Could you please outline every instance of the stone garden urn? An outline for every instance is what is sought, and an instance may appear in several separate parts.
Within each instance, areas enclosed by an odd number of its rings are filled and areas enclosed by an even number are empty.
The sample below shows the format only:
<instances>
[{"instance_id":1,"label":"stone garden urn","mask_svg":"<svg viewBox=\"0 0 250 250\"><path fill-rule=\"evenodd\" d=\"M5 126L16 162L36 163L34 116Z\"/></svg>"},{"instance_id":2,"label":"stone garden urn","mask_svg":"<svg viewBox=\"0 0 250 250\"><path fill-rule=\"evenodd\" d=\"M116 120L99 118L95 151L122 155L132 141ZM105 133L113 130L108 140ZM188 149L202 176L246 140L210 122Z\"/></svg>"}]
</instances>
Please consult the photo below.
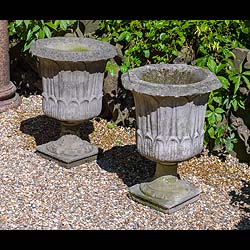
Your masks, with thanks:
<instances>
[{"instance_id":1,"label":"stone garden urn","mask_svg":"<svg viewBox=\"0 0 250 250\"><path fill-rule=\"evenodd\" d=\"M203 149L204 131L204 122L208 97L210 92L221 87L221 83L213 73L207 69L185 64L152 64L133 69L122 75L121 79L124 87L132 91L135 103L137 128L136 135L136 142L139 153L145 157L157 163L154 177L150 180L130 187L129 191L131 198L165 213L171 213L192 202L198 199L201 190L184 180L181 180L177 175L177 169L178 163L187 160L200 153Z\"/></svg>"},{"instance_id":2,"label":"stone garden urn","mask_svg":"<svg viewBox=\"0 0 250 250\"><path fill-rule=\"evenodd\" d=\"M61 122L61 136L58 140L37 146L37 152L44 157L55 160L61 165L69 168L70 167L81 164L84 162L96 159L98 152L98 148L86 141L82 140L79 136L79 131L80 125L83 121L99 115L102 108L103 87L104 73L107 60L116 56L117 53L115 47L108 43L90 38L66 37L52 37L54 38L38 39L31 46L31 53L39 58L40 71L42 78L43 93L42 94L42 108L45 114L49 117L55 118Z\"/></svg>"}]
</instances>

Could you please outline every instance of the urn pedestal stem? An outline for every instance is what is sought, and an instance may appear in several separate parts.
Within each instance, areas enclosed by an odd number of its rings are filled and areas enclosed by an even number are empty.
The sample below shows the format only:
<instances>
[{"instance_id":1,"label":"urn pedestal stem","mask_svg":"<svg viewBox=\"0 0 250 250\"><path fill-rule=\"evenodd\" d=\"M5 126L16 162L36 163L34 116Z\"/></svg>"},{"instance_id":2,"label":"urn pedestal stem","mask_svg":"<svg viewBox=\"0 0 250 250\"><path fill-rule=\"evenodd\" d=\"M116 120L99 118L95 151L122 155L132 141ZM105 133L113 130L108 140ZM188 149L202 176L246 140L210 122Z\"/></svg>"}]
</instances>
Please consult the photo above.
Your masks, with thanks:
<instances>
[{"instance_id":1,"label":"urn pedestal stem","mask_svg":"<svg viewBox=\"0 0 250 250\"><path fill-rule=\"evenodd\" d=\"M80 127L81 123L77 122L72 122L62 121L60 122L61 128L60 126L61 131L60 132L60 136L61 136L69 134L75 135L79 137L80 137Z\"/></svg>"},{"instance_id":2,"label":"urn pedestal stem","mask_svg":"<svg viewBox=\"0 0 250 250\"><path fill-rule=\"evenodd\" d=\"M154 174L153 179L155 179L162 176L166 175L170 175L178 177L177 171L178 163L168 163L164 164L158 163L156 165L156 170Z\"/></svg>"}]
</instances>

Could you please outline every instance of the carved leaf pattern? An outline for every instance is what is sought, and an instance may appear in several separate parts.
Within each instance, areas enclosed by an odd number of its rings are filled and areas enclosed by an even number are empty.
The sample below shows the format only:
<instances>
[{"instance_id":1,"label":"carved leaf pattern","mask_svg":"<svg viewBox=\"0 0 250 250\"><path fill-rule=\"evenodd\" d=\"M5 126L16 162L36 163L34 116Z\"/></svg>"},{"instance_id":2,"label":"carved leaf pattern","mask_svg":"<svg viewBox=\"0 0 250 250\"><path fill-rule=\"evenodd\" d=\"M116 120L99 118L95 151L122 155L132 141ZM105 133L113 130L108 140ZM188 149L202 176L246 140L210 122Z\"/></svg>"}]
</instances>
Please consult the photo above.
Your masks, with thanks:
<instances>
[{"instance_id":1,"label":"carved leaf pattern","mask_svg":"<svg viewBox=\"0 0 250 250\"><path fill-rule=\"evenodd\" d=\"M159 97L141 94L142 93L133 92L136 106L137 124L137 147L140 153L150 159L156 161L182 161L192 157L201 152L203 146L204 134L204 125L206 106L206 99L201 95L192 96L188 98L184 97Z\"/></svg>"},{"instance_id":2,"label":"carved leaf pattern","mask_svg":"<svg viewBox=\"0 0 250 250\"><path fill-rule=\"evenodd\" d=\"M83 70L81 68L77 70L72 67L75 70L64 70L59 62L55 62L50 60L41 60L41 66L43 78L43 110L46 115L61 120L84 120L89 119L100 114L102 106L102 89L104 76L104 72L88 72L87 69Z\"/></svg>"}]
</instances>

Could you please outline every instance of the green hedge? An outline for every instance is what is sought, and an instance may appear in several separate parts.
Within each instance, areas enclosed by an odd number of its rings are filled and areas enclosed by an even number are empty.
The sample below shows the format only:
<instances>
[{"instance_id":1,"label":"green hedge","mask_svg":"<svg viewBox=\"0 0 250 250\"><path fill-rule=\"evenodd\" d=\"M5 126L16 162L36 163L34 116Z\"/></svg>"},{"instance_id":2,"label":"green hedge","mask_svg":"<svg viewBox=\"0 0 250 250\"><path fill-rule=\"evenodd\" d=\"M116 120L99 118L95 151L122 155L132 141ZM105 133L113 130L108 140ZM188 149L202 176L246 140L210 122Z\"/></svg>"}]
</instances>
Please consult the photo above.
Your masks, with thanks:
<instances>
[{"instance_id":1,"label":"green hedge","mask_svg":"<svg viewBox=\"0 0 250 250\"><path fill-rule=\"evenodd\" d=\"M183 58L190 64L208 68L217 75L222 84L222 88L210 94L208 104L205 123L205 144L211 149L217 147L224 151L229 152L233 150L234 145L237 141L235 134L230 125L229 119L231 112L235 112L239 109L245 109L245 104L247 97L242 95L239 91L240 86L250 89L249 77L250 71L245 71L241 64L241 71L237 72L232 62L234 55L232 51L235 47L246 48L250 48L250 35L249 20L102 20L97 38L109 42L114 45L119 44L122 48L122 52L124 56L124 61L120 67L122 73L132 68L152 63L173 63L177 56ZM111 71L115 68L110 67Z\"/></svg>"},{"instance_id":2,"label":"green hedge","mask_svg":"<svg viewBox=\"0 0 250 250\"><path fill-rule=\"evenodd\" d=\"M222 84L222 88L210 94L208 104L205 123L205 143L211 149L219 145L225 151L230 152L237 141L233 130L230 126L229 119L231 112L235 112L239 109L245 109L245 104L247 97L242 95L239 91L240 86L250 89L249 77L250 72L245 70L241 64L241 70L239 73L234 67L232 61L234 57L232 50L237 47L244 48L250 48L250 20L101 20L99 28L96 33L96 38L121 47L124 60L119 67L122 73L132 68L154 63L173 63L176 58L184 59L186 63L208 68L217 75ZM16 39L23 42L23 52L28 51L31 43L34 39L60 35L61 31L67 31L74 30L79 22L75 20L11 20L9 23L9 33L11 39ZM107 64L107 69L112 73L117 65Z\"/></svg>"}]
</instances>

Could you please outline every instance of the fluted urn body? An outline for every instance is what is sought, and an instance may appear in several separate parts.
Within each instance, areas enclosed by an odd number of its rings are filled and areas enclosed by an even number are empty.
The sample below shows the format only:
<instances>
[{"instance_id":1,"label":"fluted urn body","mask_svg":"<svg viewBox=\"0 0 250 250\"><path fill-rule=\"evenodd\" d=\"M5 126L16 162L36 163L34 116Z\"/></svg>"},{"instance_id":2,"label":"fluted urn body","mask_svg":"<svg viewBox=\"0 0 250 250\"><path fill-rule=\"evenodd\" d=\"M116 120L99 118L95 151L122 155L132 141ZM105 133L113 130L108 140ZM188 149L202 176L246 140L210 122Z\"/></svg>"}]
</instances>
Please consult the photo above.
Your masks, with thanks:
<instances>
[{"instance_id":1,"label":"fluted urn body","mask_svg":"<svg viewBox=\"0 0 250 250\"><path fill-rule=\"evenodd\" d=\"M221 87L221 83L213 73L207 69L184 64L152 64L133 69L122 75L122 82L125 88L131 90L133 93L135 103L137 127L136 135L138 151L144 156L153 161L157 162L155 178L165 175L172 175L177 176L177 163L188 159L198 154L202 151L204 138L204 125L207 101L210 92Z\"/></svg>"},{"instance_id":2,"label":"fluted urn body","mask_svg":"<svg viewBox=\"0 0 250 250\"><path fill-rule=\"evenodd\" d=\"M107 60L117 55L115 47L108 43L89 38L67 37L54 37L52 38L40 39L34 42L31 47L31 52L39 58L40 71L42 78L43 92L42 107L45 114L62 122L62 134L67 132L78 134L76 131L82 121L92 118L100 114L102 107L103 87L104 73Z\"/></svg>"}]
</instances>

